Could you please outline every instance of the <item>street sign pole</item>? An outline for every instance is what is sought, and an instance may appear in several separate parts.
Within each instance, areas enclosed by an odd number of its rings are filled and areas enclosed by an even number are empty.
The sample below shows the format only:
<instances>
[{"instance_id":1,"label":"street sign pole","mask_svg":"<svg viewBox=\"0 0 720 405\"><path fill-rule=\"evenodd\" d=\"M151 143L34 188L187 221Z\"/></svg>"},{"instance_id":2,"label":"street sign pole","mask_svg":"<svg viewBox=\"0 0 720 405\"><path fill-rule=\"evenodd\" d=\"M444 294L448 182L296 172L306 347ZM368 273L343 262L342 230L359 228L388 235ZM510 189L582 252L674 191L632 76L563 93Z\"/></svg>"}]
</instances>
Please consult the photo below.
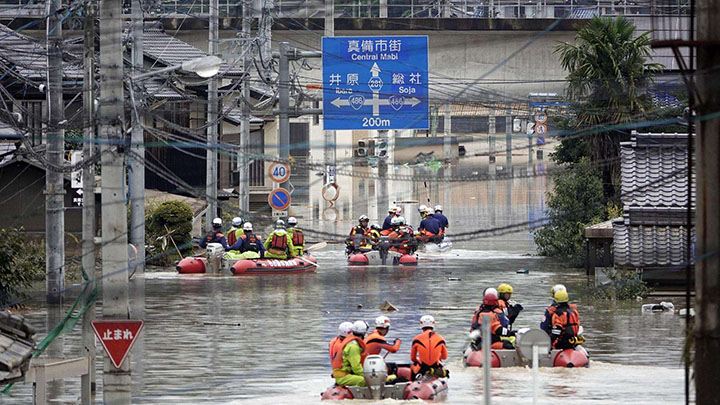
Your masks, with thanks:
<instances>
[{"instance_id":1,"label":"street sign pole","mask_svg":"<svg viewBox=\"0 0 720 405\"><path fill-rule=\"evenodd\" d=\"M290 79L289 76L289 54L291 47L287 42L281 42L279 46L279 75L278 80L279 94L279 102L278 151L281 162L288 163L289 159L289 86ZM285 189L287 180L279 185Z\"/></svg>"}]
</instances>

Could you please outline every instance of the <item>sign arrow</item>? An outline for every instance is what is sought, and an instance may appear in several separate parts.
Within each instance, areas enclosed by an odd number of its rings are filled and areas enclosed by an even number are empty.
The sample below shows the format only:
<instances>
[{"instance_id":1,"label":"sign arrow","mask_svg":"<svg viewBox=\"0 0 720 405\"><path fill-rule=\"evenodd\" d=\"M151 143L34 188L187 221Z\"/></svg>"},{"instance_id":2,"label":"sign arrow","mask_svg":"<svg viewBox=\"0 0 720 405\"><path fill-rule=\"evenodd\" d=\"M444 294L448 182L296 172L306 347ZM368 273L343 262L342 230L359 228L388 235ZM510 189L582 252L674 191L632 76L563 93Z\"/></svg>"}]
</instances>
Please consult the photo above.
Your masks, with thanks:
<instances>
[{"instance_id":1,"label":"sign arrow","mask_svg":"<svg viewBox=\"0 0 720 405\"><path fill-rule=\"evenodd\" d=\"M422 101L415 97L412 97L410 98L405 99L405 104L409 104L412 107L416 106L418 104Z\"/></svg>"},{"instance_id":2,"label":"sign arrow","mask_svg":"<svg viewBox=\"0 0 720 405\"><path fill-rule=\"evenodd\" d=\"M342 98L338 97L332 101L331 100L331 104L339 108L342 106L348 106L350 105L349 101L345 99L340 99Z\"/></svg>"},{"instance_id":3,"label":"sign arrow","mask_svg":"<svg viewBox=\"0 0 720 405\"><path fill-rule=\"evenodd\" d=\"M379 72L381 71L379 67L376 62L375 62L370 70L372 74L372 77L379 77Z\"/></svg>"},{"instance_id":4,"label":"sign arrow","mask_svg":"<svg viewBox=\"0 0 720 405\"><path fill-rule=\"evenodd\" d=\"M83 195L83 190L81 187L80 189L76 189L76 193L79 195Z\"/></svg>"}]
</instances>

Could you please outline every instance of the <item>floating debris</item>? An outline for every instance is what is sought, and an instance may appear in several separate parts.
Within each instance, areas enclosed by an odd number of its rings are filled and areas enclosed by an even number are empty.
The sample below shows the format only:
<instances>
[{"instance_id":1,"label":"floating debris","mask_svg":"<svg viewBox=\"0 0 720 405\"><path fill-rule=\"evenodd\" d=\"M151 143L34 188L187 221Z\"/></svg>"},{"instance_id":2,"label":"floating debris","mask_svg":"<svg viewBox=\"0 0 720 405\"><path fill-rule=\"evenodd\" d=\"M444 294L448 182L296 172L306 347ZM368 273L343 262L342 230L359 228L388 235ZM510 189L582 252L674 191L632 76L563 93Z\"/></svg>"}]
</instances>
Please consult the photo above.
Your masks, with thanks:
<instances>
[{"instance_id":1,"label":"floating debris","mask_svg":"<svg viewBox=\"0 0 720 405\"><path fill-rule=\"evenodd\" d=\"M361 304L357 304L356 308L357 307L359 309L363 308L363 305Z\"/></svg>"},{"instance_id":2,"label":"floating debris","mask_svg":"<svg viewBox=\"0 0 720 405\"><path fill-rule=\"evenodd\" d=\"M529 269L520 269L515 272L518 274L529 274Z\"/></svg>"},{"instance_id":3,"label":"floating debris","mask_svg":"<svg viewBox=\"0 0 720 405\"><path fill-rule=\"evenodd\" d=\"M450 281L461 281L461 279L457 277L448 277L447 280Z\"/></svg>"},{"instance_id":4,"label":"floating debris","mask_svg":"<svg viewBox=\"0 0 720 405\"><path fill-rule=\"evenodd\" d=\"M218 325L223 326L241 326L241 323L235 322L222 322L208 321L204 321L202 322L203 326L214 326Z\"/></svg>"},{"instance_id":5,"label":"floating debris","mask_svg":"<svg viewBox=\"0 0 720 405\"><path fill-rule=\"evenodd\" d=\"M392 304L387 301L384 301L384 302L380 307L381 311L392 312L398 311L398 308L396 307Z\"/></svg>"},{"instance_id":6,"label":"floating debris","mask_svg":"<svg viewBox=\"0 0 720 405\"><path fill-rule=\"evenodd\" d=\"M680 309L677 313L680 317L684 317L683 318L687 316L687 309L683 308L684 309ZM691 308L690 311L690 317L693 318L695 317L695 313L694 309Z\"/></svg>"},{"instance_id":7,"label":"floating debris","mask_svg":"<svg viewBox=\"0 0 720 405\"><path fill-rule=\"evenodd\" d=\"M661 302L658 304L646 304L642 305L642 312L665 312L674 311L675 308L672 302Z\"/></svg>"}]
</instances>

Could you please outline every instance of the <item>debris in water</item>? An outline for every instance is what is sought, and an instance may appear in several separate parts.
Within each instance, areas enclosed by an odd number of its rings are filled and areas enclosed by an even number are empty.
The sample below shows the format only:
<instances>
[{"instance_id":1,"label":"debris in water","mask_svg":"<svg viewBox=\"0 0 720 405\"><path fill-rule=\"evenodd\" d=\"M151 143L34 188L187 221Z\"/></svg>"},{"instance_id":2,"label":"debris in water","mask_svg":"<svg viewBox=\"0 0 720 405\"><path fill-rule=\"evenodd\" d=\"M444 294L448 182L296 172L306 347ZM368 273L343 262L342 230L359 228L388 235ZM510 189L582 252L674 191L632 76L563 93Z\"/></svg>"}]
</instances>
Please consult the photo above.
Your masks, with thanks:
<instances>
[{"instance_id":1,"label":"debris in water","mask_svg":"<svg viewBox=\"0 0 720 405\"><path fill-rule=\"evenodd\" d=\"M359 309L363 308L363 305L361 304L357 304L357 308Z\"/></svg>"},{"instance_id":2,"label":"debris in water","mask_svg":"<svg viewBox=\"0 0 720 405\"><path fill-rule=\"evenodd\" d=\"M520 274L529 274L529 269L520 269L515 273Z\"/></svg>"},{"instance_id":3,"label":"debris in water","mask_svg":"<svg viewBox=\"0 0 720 405\"><path fill-rule=\"evenodd\" d=\"M687 316L687 309L683 308L684 309L680 309L677 313L680 317L684 317L683 318ZM693 318L695 317L695 313L694 309L691 308L690 311L690 317Z\"/></svg>"},{"instance_id":4,"label":"debris in water","mask_svg":"<svg viewBox=\"0 0 720 405\"><path fill-rule=\"evenodd\" d=\"M450 281L461 281L461 279L456 277L448 277L447 280Z\"/></svg>"},{"instance_id":5,"label":"debris in water","mask_svg":"<svg viewBox=\"0 0 720 405\"><path fill-rule=\"evenodd\" d=\"M202 322L203 326L210 326L210 325L214 326L218 325L223 326L241 326L241 323L235 322L222 322L208 321L204 321Z\"/></svg>"},{"instance_id":6,"label":"debris in water","mask_svg":"<svg viewBox=\"0 0 720 405\"><path fill-rule=\"evenodd\" d=\"M385 302L380 306L380 308L382 311L391 312L398 311L397 307L387 301L383 301Z\"/></svg>"},{"instance_id":7,"label":"debris in water","mask_svg":"<svg viewBox=\"0 0 720 405\"><path fill-rule=\"evenodd\" d=\"M674 306L672 302L661 302L658 304L646 304L642 305L642 312L661 312L674 311Z\"/></svg>"}]
</instances>

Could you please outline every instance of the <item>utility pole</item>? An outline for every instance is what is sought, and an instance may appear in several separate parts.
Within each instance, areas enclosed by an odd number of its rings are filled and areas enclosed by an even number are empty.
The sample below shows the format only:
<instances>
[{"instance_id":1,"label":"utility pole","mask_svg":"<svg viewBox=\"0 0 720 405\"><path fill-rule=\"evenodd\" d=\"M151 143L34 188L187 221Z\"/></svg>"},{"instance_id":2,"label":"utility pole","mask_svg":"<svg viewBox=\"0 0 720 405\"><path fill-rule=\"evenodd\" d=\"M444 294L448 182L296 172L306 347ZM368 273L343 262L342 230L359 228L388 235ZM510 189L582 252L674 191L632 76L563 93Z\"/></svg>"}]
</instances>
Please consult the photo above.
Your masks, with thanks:
<instances>
[{"instance_id":1,"label":"utility pole","mask_svg":"<svg viewBox=\"0 0 720 405\"><path fill-rule=\"evenodd\" d=\"M96 233L95 180L95 164L83 166L82 247L82 267L88 278L89 287L84 298L84 305L89 305L83 316L82 329L84 355L90 358L91 367L88 374L81 376L81 401L83 405L91 404L92 394L95 390L95 336L91 324L95 317L95 300L89 301L90 295L96 290L96 259L94 238ZM89 161L93 159L95 154L95 135L94 98L95 40L95 27L96 9L94 1L89 1L86 10L87 14L84 23L84 83L83 104L85 113L84 124L83 161Z\"/></svg>"},{"instance_id":2,"label":"utility pole","mask_svg":"<svg viewBox=\"0 0 720 405\"><path fill-rule=\"evenodd\" d=\"M336 182L335 176L336 158L336 148L337 138L335 130L324 130L324 159L326 167L325 178L325 184ZM327 37L334 37L334 14L335 10L334 5L334 0L326 0L325 5L325 30L324 35Z\"/></svg>"},{"instance_id":3,"label":"utility pole","mask_svg":"<svg viewBox=\"0 0 720 405\"><path fill-rule=\"evenodd\" d=\"M122 32L122 13L121 2L116 0L100 0L100 95L98 116L102 141L102 236L103 318L108 319L128 319L129 311L128 281L127 216L124 195L126 189L123 163L126 145L124 133L123 63ZM104 359L103 394L103 402L107 404L122 405L131 403L131 379L130 356L128 356L119 369L114 367L109 358Z\"/></svg>"},{"instance_id":4,"label":"utility pole","mask_svg":"<svg viewBox=\"0 0 720 405\"><path fill-rule=\"evenodd\" d=\"M279 93L279 117L278 150L280 159L283 163L287 163L289 159L289 90L290 83L289 72L289 55L291 48L287 42L281 42L279 45L279 75L278 79ZM280 185L287 190L287 181Z\"/></svg>"},{"instance_id":5,"label":"utility pole","mask_svg":"<svg viewBox=\"0 0 720 405\"><path fill-rule=\"evenodd\" d=\"M697 202L696 217L697 249L695 266L696 296L694 379L696 386L696 404L717 404L720 397L720 387L717 383L717 365L720 360L720 281L720 233L718 233L720 208L720 169L717 164L720 154L720 119L716 117L697 122L698 133L696 152L696 184ZM717 22L717 16L720 12L720 2L716 0L698 0L694 16L697 20L697 71L704 73L696 75L697 101L691 95L689 120L693 118L693 103L697 103L697 117L712 114L720 109L720 78L715 68L720 62L720 26ZM690 30L692 39L692 21Z\"/></svg>"},{"instance_id":6,"label":"utility pole","mask_svg":"<svg viewBox=\"0 0 720 405\"><path fill-rule=\"evenodd\" d=\"M386 206L388 201L388 161L389 157L386 155L378 157L378 180L377 185L378 205L377 209L378 215L378 221L381 221L385 218L381 215L388 211ZM380 139L378 143L388 145L389 139L389 130L379 130L378 133Z\"/></svg>"},{"instance_id":7,"label":"utility pole","mask_svg":"<svg viewBox=\"0 0 720 405\"><path fill-rule=\"evenodd\" d=\"M145 155L144 140L143 117L140 112L145 110L137 106L137 115L131 107L131 120L132 124L131 147L132 154L128 160L129 167L128 176L130 200L130 242L137 248L137 272L143 273L145 264L145 167L143 159ZM132 47L131 51L132 67L132 75L139 75L143 67L143 38L144 24L141 0L132 0Z\"/></svg>"},{"instance_id":8,"label":"utility pole","mask_svg":"<svg viewBox=\"0 0 720 405\"><path fill-rule=\"evenodd\" d=\"M62 6L61 0L47 0L47 13L49 17L47 25L47 64L48 68L47 77L48 130L46 156L48 164L46 168L46 283L47 303L52 304L62 304L64 285L64 262L65 258L64 243L64 178L62 169L64 161L63 155L64 151L64 111L62 82L63 78L62 55L62 19L59 11Z\"/></svg>"},{"instance_id":9,"label":"utility pole","mask_svg":"<svg viewBox=\"0 0 720 405\"><path fill-rule=\"evenodd\" d=\"M207 158L206 181L206 197L208 208L206 212L206 232L212 231L212 220L218 215L217 202L217 183L218 179L217 172L217 157L218 131L218 80L216 75L209 79L208 90L207 124ZM208 52L210 56L217 56L218 36L218 24L219 4L219 0L210 0L210 10L209 31Z\"/></svg>"},{"instance_id":10,"label":"utility pole","mask_svg":"<svg viewBox=\"0 0 720 405\"><path fill-rule=\"evenodd\" d=\"M243 45L242 51L243 55L243 72L245 76L241 85L241 101L240 105L241 113L241 126L240 130L237 161L239 182L238 187L238 208L241 216L249 212L249 169L248 148L250 133L250 108L248 104L250 101L250 85L249 87L250 76L249 72L252 47L250 40L251 32L251 25L250 0L243 1L242 19Z\"/></svg>"},{"instance_id":11,"label":"utility pole","mask_svg":"<svg viewBox=\"0 0 720 405\"><path fill-rule=\"evenodd\" d=\"M506 168L512 172L512 119L511 104L508 102L505 109L505 126L506 142L505 140L506 148Z\"/></svg>"},{"instance_id":12,"label":"utility pole","mask_svg":"<svg viewBox=\"0 0 720 405\"><path fill-rule=\"evenodd\" d=\"M263 72L263 79L269 82L272 70L270 66L272 61L272 26L273 22L272 13L274 6L274 0L262 0L263 2L260 19L258 26L258 34L260 39L261 59L261 68Z\"/></svg>"}]
</instances>

